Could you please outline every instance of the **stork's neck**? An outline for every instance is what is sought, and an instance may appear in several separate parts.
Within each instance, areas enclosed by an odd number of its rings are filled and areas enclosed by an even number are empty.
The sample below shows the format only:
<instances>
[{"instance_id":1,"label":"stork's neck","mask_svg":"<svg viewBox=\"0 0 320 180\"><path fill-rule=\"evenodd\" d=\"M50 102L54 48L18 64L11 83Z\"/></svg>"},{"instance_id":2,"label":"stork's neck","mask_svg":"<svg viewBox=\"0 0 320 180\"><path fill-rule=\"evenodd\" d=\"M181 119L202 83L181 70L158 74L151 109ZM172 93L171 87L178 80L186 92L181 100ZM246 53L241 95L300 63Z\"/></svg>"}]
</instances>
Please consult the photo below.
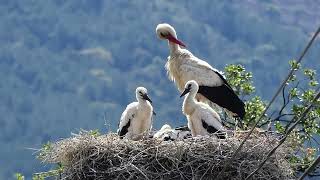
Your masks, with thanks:
<instances>
[{"instance_id":1,"label":"stork's neck","mask_svg":"<svg viewBox=\"0 0 320 180\"><path fill-rule=\"evenodd\" d=\"M151 103L146 100L140 99L138 101L140 107L141 107L145 108L152 107Z\"/></svg>"},{"instance_id":2,"label":"stork's neck","mask_svg":"<svg viewBox=\"0 0 320 180\"><path fill-rule=\"evenodd\" d=\"M143 99L139 98L137 98L137 100L140 106L141 104L142 106L147 104L147 101Z\"/></svg>"},{"instance_id":3,"label":"stork's neck","mask_svg":"<svg viewBox=\"0 0 320 180\"><path fill-rule=\"evenodd\" d=\"M188 93L184 100L183 105L183 110L184 114L190 115L194 112L196 104L195 95L196 97L196 92L192 92Z\"/></svg>"},{"instance_id":4,"label":"stork's neck","mask_svg":"<svg viewBox=\"0 0 320 180\"><path fill-rule=\"evenodd\" d=\"M177 52L181 49L179 45L171 42L169 40L168 43L170 51L170 55L171 55Z\"/></svg>"}]
</instances>

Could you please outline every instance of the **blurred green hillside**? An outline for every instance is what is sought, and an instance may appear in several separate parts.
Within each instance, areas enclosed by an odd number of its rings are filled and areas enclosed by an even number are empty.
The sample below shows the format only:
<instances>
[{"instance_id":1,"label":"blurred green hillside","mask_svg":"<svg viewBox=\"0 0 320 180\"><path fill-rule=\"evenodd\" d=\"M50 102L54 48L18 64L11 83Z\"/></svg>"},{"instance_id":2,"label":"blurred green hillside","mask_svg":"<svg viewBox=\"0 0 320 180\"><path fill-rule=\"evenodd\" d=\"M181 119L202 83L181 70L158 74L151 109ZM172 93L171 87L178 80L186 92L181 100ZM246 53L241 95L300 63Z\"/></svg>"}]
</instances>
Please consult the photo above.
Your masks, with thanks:
<instances>
[{"instance_id":1,"label":"blurred green hillside","mask_svg":"<svg viewBox=\"0 0 320 180\"><path fill-rule=\"evenodd\" d=\"M158 128L166 122L175 126L187 123L181 112L182 101L173 83L168 80L164 67L168 53L167 43L158 40L155 34L155 28L158 23L167 22L175 27L179 38L185 42L189 50L215 67L222 70L226 64L240 63L253 73L257 93L268 101L289 69L288 60L297 58L312 34L320 23L319 15L320 9L319 0L285 0L279 1L273 0L221 1L217 0L187 1L176 1L164 0L148 1L138 0L134 1L72 0L38 1L17 1L13 0L0 3L0 111L2 115L0 121L0 179L12 178L14 172L21 172L29 177L32 172L41 170L41 164L34 159L33 151L26 148L37 148L43 143L65 137L81 129L99 129L103 132L110 130L115 131L121 114L126 105L135 99L134 91L137 86L143 86L148 89L157 113L154 127ZM319 69L320 45L319 38L307 56L303 66ZM106 129L105 122L110 124L111 129Z\"/></svg>"}]
</instances>

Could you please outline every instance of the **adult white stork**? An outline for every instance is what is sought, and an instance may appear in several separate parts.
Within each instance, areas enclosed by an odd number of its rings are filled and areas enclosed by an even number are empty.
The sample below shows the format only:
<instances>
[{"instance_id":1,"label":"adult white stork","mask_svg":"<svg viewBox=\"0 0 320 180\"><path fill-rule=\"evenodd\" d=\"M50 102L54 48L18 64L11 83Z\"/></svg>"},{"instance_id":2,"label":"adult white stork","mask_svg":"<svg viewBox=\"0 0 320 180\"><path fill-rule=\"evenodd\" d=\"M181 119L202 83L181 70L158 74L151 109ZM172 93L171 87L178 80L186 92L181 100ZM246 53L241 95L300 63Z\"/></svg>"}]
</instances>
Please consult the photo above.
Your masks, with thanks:
<instances>
[{"instance_id":1,"label":"adult white stork","mask_svg":"<svg viewBox=\"0 0 320 180\"><path fill-rule=\"evenodd\" d=\"M122 114L120 120L119 124L119 128L117 132L121 139L122 138L124 137L135 140L141 139L143 136L148 134L151 128L152 122L151 118L153 113L153 108L151 104L152 102L149 97L147 91L147 89L143 87L138 87L136 90L136 96L137 102L133 102L128 105Z\"/></svg>"},{"instance_id":2,"label":"adult white stork","mask_svg":"<svg viewBox=\"0 0 320 180\"><path fill-rule=\"evenodd\" d=\"M170 79L175 82L180 92L182 92L185 85L187 81L191 80L195 80L199 85L199 89L197 99L204 102L208 100L226 109L231 112L234 117L239 117L243 119L245 112L244 104L235 93L224 77L219 71L215 69L206 62L196 57L192 53L185 49L180 48L180 46L185 47L184 43L177 39L176 31L173 27L168 24L158 24L156 28L156 33L159 38L164 40L168 40L169 47L170 51L170 55L167 62L165 66L167 70Z\"/></svg>"},{"instance_id":3,"label":"adult white stork","mask_svg":"<svg viewBox=\"0 0 320 180\"><path fill-rule=\"evenodd\" d=\"M192 135L193 136L204 135L208 135L213 133L217 133L217 137L220 138L225 138L225 134L222 132L226 130L225 129L221 122L221 120L218 114L208 105L204 103L196 101L195 97L199 89L199 87L196 81L192 80L186 83L185 88L183 92L180 97L183 97L186 93L187 95L184 100L182 110L185 115L186 115L188 122L188 126L191 131Z\"/></svg>"}]
</instances>

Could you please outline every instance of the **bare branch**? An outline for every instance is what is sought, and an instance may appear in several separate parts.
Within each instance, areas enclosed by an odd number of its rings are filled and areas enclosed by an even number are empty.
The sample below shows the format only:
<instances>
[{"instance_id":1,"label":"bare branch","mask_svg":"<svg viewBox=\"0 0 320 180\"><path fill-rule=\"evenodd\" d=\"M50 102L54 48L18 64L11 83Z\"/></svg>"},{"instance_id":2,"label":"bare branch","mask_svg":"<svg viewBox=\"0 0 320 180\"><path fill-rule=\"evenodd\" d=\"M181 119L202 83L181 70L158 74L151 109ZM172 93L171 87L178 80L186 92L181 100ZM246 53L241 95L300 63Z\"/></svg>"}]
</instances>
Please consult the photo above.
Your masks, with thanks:
<instances>
[{"instance_id":1,"label":"bare branch","mask_svg":"<svg viewBox=\"0 0 320 180\"><path fill-rule=\"evenodd\" d=\"M252 178L253 175L261 169L266 162L271 156L285 141L288 136L293 130L297 125L298 123L302 121L307 114L311 109L313 105L318 99L320 96L320 91L319 91L316 96L308 107L302 114L298 120L289 128L286 134L280 141L277 146L276 146L270 151L269 152L266 157L261 163L256 170L251 173L250 174L250 175L245 178L248 179ZM296 115L293 119L295 119L297 118ZM291 120L293 121L295 120Z\"/></svg>"},{"instance_id":2,"label":"bare branch","mask_svg":"<svg viewBox=\"0 0 320 180\"><path fill-rule=\"evenodd\" d=\"M248 139L250 135L251 135L258 124L262 119L266 113L277 97L282 89L286 84L289 79L294 73L296 70L292 68L291 69L287 76L283 81L282 83L269 103L256 122L253 126L251 130L244 139L235 151L232 157L230 158L221 171L217 176L216 178L219 179L221 175L226 169L229 164L233 161L242 148L244 144ZM311 39L303 51L298 60L297 63L301 63L302 60L305 55L309 49L320 32L320 27L318 27L317 31L316 31Z\"/></svg>"},{"instance_id":3,"label":"bare branch","mask_svg":"<svg viewBox=\"0 0 320 180\"><path fill-rule=\"evenodd\" d=\"M320 156L317 157L317 158L311 165L301 176L299 179L299 180L303 180L307 175L315 169L320 162Z\"/></svg>"}]
</instances>

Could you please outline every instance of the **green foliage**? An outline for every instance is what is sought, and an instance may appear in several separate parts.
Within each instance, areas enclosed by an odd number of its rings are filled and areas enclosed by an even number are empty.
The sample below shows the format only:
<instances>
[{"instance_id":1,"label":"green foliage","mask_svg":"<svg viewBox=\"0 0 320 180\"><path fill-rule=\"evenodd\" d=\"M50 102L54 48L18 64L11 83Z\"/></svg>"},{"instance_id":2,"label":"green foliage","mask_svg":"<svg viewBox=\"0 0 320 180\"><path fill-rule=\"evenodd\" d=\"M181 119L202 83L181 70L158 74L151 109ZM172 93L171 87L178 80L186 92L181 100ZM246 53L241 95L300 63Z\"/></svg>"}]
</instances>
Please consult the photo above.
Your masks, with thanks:
<instances>
[{"instance_id":1,"label":"green foliage","mask_svg":"<svg viewBox=\"0 0 320 180\"><path fill-rule=\"evenodd\" d=\"M275 123L275 127L276 131L282 134L286 133L285 132L285 129L283 125L282 126L281 122L277 121Z\"/></svg>"},{"instance_id":2,"label":"green foliage","mask_svg":"<svg viewBox=\"0 0 320 180\"><path fill-rule=\"evenodd\" d=\"M54 167L54 168L48 171L44 172L37 173L33 174L32 180L43 180L48 177L55 177L60 176L63 171L63 165L59 163ZM38 159L43 159L44 155L48 153L52 148L52 143L48 142L46 143L45 143L39 151L38 155L37 156ZM96 130L92 130L92 135L96 135L98 132Z\"/></svg>"},{"instance_id":3,"label":"green foliage","mask_svg":"<svg viewBox=\"0 0 320 180\"><path fill-rule=\"evenodd\" d=\"M44 172L37 173L33 174L32 179L33 180L44 180L50 177L60 177L63 172L63 167L59 162L56 167L51 170ZM18 173L15 174L16 180L24 180L24 176L22 174Z\"/></svg>"},{"instance_id":4,"label":"green foliage","mask_svg":"<svg viewBox=\"0 0 320 180\"><path fill-rule=\"evenodd\" d=\"M50 170L46 172L37 173L33 174L32 180L43 180L49 177L57 177L61 176L61 175L63 172L63 166L61 164L57 164L57 166L52 170Z\"/></svg>"},{"instance_id":5,"label":"green foliage","mask_svg":"<svg viewBox=\"0 0 320 180\"><path fill-rule=\"evenodd\" d=\"M275 118L275 128L280 134L284 134L289 127L297 120L312 102L315 97L318 88L318 83L316 79L316 72L314 69L306 68L302 68L301 64L300 64L293 60L289 62L292 69L298 74L303 74L304 76L291 76L286 85L288 92L283 91L283 104L279 113L278 118ZM309 166L313 161L319 151L317 138L320 134L319 124L320 126L320 110L318 105L319 99L316 104L314 104L309 112L305 117L302 122L301 121L292 134L290 134L291 141L296 141L296 147L299 149L294 157L291 158L292 165L296 167L299 170L303 170L309 167ZM281 122L276 120L284 120ZM287 116L290 114L292 116Z\"/></svg>"},{"instance_id":6,"label":"green foliage","mask_svg":"<svg viewBox=\"0 0 320 180\"><path fill-rule=\"evenodd\" d=\"M230 64L232 65L227 65L225 68L226 77L231 86L234 87L235 92L239 95L243 96L252 94L255 90L255 88L252 84L252 73L250 72L246 72L245 67L239 64L238 65Z\"/></svg>"},{"instance_id":7,"label":"green foliage","mask_svg":"<svg viewBox=\"0 0 320 180\"><path fill-rule=\"evenodd\" d=\"M316 72L314 69L306 68L302 68L302 65L293 60L289 61L291 69L295 72L289 79L282 91L282 99L279 103L280 107L273 112L273 116L269 116L265 113L262 117L262 121L257 125L260 127L267 124L269 129L270 127L280 134L285 134L290 126L300 117L302 113L312 102L316 94L316 89L318 85L316 78ZM320 149L314 147L319 145L315 137L320 135L320 101L319 99L304 119L294 130L289 137L293 148L297 149L297 153L290 157L290 161L293 167L294 167L298 170L303 170L309 166L313 161ZM225 69L227 79L230 84L240 96L253 96L252 98L245 102L246 108L246 114L243 123L245 129L249 129L257 120L262 114L266 107L266 104L261 97L254 95L254 91L255 87L252 84L252 73L246 71L242 65L228 65ZM306 79L302 76L296 76L301 74L308 78ZM271 127L268 124L273 123Z\"/></svg>"},{"instance_id":8,"label":"green foliage","mask_svg":"<svg viewBox=\"0 0 320 180\"><path fill-rule=\"evenodd\" d=\"M25 179L23 175L20 173L16 173L15 176L16 180L24 180Z\"/></svg>"},{"instance_id":9,"label":"green foliage","mask_svg":"<svg viewBox=\"0 0 320 180\"><path fill-rule=\"evenodd\" d=\"M40 149L38 154L37 157L39 159L40 159L52 149L52 145L51 142L46 142L48 143L43 144L41 149Z\"/></svg>"},{"instance_id":10,"label":"green foliage","mask_svg":"<svg viewBox=\"0 0 320 180\"><path fill-rule=\"evenodd\" d=\"M261 99L261 97L257 96L256 96L251 99L245 102L246 108L246 113L245 117L243 121L245 126L245 128L247 128L253 125L258 119L261 115L265 109L266 105ZM262 118L262 119L258 125L259 126L263 124L267 121L267 116L265 113Z\"/></svg>"},{"instance_id":11,"label":"green foliage","mask_svg":"<svg viewBox=\"0 0 320 180\"><path fill-rule=\"evenodd\" d=\"M101 132L100 134L99 129L94 129L96 130L91 130L90 129L89 134L95 137L97 137L101 135Z\"/></svg>"},{"instance_id":12,"label":"green foliage","mask_svg":"<svg viewBox=\"0 0 320 180\"><path fill-rule=\"evenodd\" d=\"M304 70L304 74L309 80L309 86L311 87L315 87L319 84L317 80L316 79L316 71L312 69L306 68Z\"/></svg>"},{"instance_id":13,"label":"green foliage","mask_svg":"<svg viewBox=\"0 0 320 180\"><path fill-rule=\"evenodd\" d=\"M295 60L290 60L289 63L291 67L291 69L295 70L295 71L301 68L301 64L299 63Z\"/></svg>"},{"instance_id":14,"label":"green foliage","mask_svg":"<svg viewBox=\"0 0 320 180\"><path fill-rule=\"evenodd\" d=\"M234 87L235 92L241 97L252 96L255 91L255 87L253 86L252 77L252 72L247 72L244 67L243 65L237 64L239 65L230 64L225 67L226 78L231 86ZM245 129L250 128L257 120L261 115L264 110L266 105L259 96L255 96L244 102L246 103L245 104L246 108L246 114L243 120L243 125ZM263 115L263 119L260 123L260 124L264 124L266 120L267 116Z\"/></svg>"},{"instance_id":15,"label":"green foliage","mask_svg":"<svg viewBox=\"0 0 320 180\"><path fill-rule=\"evenodd\" d=\"M307 148L305 149L301 149L301 154L296 154L290 157L289 161L292 165L296 165L295 168L300 171L302 171L308 168L317 156L317 150L314 148Z\"/></svg>"},{"instance_id":16,"label":"green foliage","mask_svg":"<svg viewBox=\"0 0 320 180\"><path fill-rule=\"evenodd\" d=\"M290 96L293 100L294 99L298 98L299 92L298 88L295 87L295 88L290 89L290 93L289 91L290 95Z\"/></svg>"}]
</instances>

